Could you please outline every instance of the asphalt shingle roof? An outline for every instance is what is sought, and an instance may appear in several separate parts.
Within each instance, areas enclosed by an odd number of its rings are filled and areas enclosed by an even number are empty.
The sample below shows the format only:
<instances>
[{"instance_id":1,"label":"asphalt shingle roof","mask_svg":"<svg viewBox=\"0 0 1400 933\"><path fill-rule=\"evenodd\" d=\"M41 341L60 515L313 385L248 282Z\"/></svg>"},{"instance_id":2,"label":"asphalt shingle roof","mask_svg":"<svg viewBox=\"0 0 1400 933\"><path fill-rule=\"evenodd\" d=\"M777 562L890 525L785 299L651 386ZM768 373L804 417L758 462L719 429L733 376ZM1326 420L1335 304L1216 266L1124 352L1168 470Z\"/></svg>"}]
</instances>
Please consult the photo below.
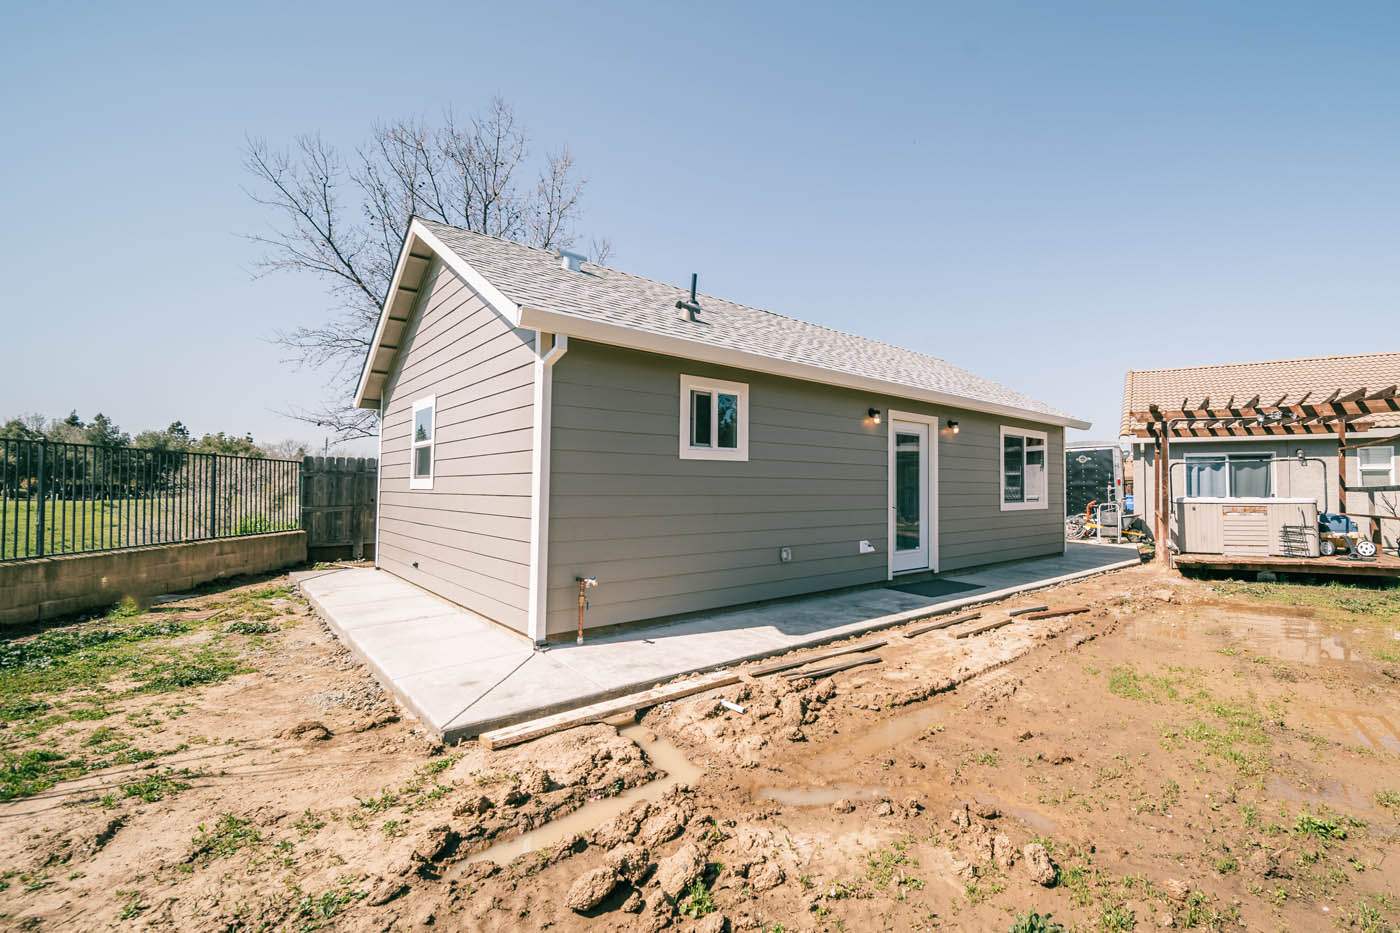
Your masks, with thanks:
<instances>
[{"instance_id":1,"label":"asphalt shingle roof","mask_svg":"<svg viewBox=\"0 0 1400 933\"><path fill-rule=\"evenodd\" d=\"M949 394L974 402L983 402L1061 418L1074 417L1032 398L935 357L704 294L698 296L701 323L682 320L675 301L689 297L689 289L661 283L590 262L583 263L581 273L563 269L555 251L531 247L418 218L421 223L517 305L620 326L651 334L685 339L783 361L813 365L838 373L886 381L894 385Z\"/></svg>"},{"instance_id":2,"label":"asphalt shingle roof","mask_svg":"<svg viewBox=\"0 0 1400 933\"><path fill-rule=\"evenodd\" d=\"M1192 408L1208 397L1213 407L1225 407L1232 395L1239 405L1259 395L1261 405L1295 404L1310 393L1309 401L1322 401L1339 388L1344 394L1363 387L1373 392L1400 383L1400 351L1352 355L1330 356L1164 369L1128 371L1125 380L1119 433L1128 435L1140 425L1130 420L1130 411L1145 411L1150 404L1177 410L1186 400ZM1370 415L1366 418L1380 428L1400 425L1400 413Z\"/></svg>"}]
</instances>

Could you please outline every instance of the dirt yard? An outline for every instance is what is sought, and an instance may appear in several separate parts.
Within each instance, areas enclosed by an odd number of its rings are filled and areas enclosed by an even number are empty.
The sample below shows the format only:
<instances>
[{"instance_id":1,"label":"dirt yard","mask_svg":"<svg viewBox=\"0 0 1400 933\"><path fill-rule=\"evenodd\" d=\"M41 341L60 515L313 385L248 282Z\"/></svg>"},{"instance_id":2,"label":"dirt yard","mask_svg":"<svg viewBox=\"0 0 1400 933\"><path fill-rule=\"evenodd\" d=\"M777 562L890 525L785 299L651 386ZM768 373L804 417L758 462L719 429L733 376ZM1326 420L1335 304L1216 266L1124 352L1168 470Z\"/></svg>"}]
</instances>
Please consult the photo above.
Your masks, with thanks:
<instances>
[{"instance_id":1,"label":"dirt yard","mask_svg":"<svg viewBox=\"0 0 1400 933\"><path fill-rule=\"evenodd\" d=\"M934 631L878 648L879 661L816 680L769 675L650 710L631 728L596 724L493 753L473 743L444 750L416 727L321 625L283 577L261 580L0 641L0 926L17 929L336 930L853 930L1400 929L1400 813L1400 590L1187 580L1141 567L982 608L985 619L1017 605L1089 606L1087 614L1018 622L965 639Z\"/></svg>"}]
</instances>

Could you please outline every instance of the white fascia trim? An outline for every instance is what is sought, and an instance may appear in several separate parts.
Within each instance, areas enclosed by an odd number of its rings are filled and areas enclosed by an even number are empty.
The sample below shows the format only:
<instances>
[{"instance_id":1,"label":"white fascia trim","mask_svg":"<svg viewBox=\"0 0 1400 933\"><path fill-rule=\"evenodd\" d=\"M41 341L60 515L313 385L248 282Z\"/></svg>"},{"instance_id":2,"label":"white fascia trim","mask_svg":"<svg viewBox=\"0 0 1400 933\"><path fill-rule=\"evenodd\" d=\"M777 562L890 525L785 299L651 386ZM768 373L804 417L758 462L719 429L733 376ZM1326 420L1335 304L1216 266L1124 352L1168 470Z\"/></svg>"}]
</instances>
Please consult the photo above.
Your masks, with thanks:
<instances>
[{"instance_id":1,"label":"white fascia trim","mask_svg":"<svg viewBox=\"0 0 1400 933\"><path fill-rule=\"evenodd\" d=\"M780 360L749 352L723 348L681 338L649 333L622 326L521 306L519 326L559 333L606 344L858 390L966 410L1020 419L1034 423L1089 429L1092 423L1066 416L1056 416L929 390L923 390L883 380L842 373L811 364Z\"/></svg>"},{"instance_id":2,"label":"white fascia trim","mask_svg":"<svg viewBox=\"0 0 1400 933\"><path fill-rule=\"evenodd\" d=\"M409 257L416 241L425 246L450 268L464 279L482 299L516 327L520 326L521 308L505 296L483 276L467 263L420 221L414 218L411 223L398 257L392 277L355 393L355 407L365 407L365 394L373 363L373 358L382 340L389 316L389 309L398 293Z\"/></svg>"},{"instance_id":3,"label":"white fascia trim","mask_svg":"<svg viewBox=\"0 0 1400 933\"><path fill-rule=\"evenodd\" d=\"M375 517L375 544L374 565L377 570L380 566L380 541L382 525L383 473L383 429L387 403L385 399L381 398L379 407L378 444L378 452L376 464Z\"/></svg>"},{"instance_id":4,"label":"white fascia trim","mask_svg":"<svg viewBox=\"0 0 1400 933\"><path fill-rule=\"evenodd\" d=\"M547 608L549 532L550 448L552 416L552 368L568 350L568 336L555 334L548 352L542 352L545 333L536 330L533 369L532 458L530 536L531 541L528 610L529 634L538 645L547 640Z\"/></svg>"}]
</instances>

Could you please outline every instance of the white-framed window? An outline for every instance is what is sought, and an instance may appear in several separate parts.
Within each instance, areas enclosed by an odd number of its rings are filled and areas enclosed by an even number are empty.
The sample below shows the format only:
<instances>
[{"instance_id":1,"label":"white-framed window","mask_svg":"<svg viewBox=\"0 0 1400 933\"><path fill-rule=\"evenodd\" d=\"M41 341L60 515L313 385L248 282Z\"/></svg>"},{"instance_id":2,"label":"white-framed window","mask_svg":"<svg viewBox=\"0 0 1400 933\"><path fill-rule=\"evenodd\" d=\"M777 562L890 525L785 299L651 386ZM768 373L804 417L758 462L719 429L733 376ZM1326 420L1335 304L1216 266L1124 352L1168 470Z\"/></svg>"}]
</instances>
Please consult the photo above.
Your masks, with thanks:
<instances>
[{"instance_id":1,"label":"white-framed window","mask_svg":"<svg viewBox=\"0 0 1400 933\"><path fill-rule=\"evenodd\" d=\"M1043 432L1006 426L1000 428L1001 448L1001 511L1048 509L1047 478L1047 435Z\"/></svg>"},{"instance_id":2,"label":"white-framed window","mask_svg":"<svg viewBox=\"0 0 1400 933\"><path fill-rule=\"evenodd\" d=\"M410 465L410 489L433 489L435 461L435 394L414 402L412 411Z\"/></svg>"},{"instance_id":3,"label":"white-framed window","mask_svg":"<svg viewBox=\"0 0 1400 933\"><path fill-rule=\"evenodd\" d=\"M679 455L681 459L702 459L736 461L748 461L748 385L681 374L680 381Z\"/></svg>"},{"instance_id":4,"label":"white-framed window","mask_svg":"<svg viewBox=\"0 0 1400 933\"><path fill-rule=\"evenodd\" d=\"M1274 479L1274 455L1270 453L1228 453L1194 454L1187 453L1185 459L1186 483L1186 497L1219 498L1228 497L1269 498L1275 496Z\"/></svg>"},{"instance_id":5,"label":"white-framed window","mask_svg":"<svg viewBox=\"0 0 1400 933\"><path fill-rule=\"evenodd\" d=\"M1359 447L1357 461L1361 486L1384 486L1395 485L1394 448L1389 446Z\"/></svg>"}]
</instances>

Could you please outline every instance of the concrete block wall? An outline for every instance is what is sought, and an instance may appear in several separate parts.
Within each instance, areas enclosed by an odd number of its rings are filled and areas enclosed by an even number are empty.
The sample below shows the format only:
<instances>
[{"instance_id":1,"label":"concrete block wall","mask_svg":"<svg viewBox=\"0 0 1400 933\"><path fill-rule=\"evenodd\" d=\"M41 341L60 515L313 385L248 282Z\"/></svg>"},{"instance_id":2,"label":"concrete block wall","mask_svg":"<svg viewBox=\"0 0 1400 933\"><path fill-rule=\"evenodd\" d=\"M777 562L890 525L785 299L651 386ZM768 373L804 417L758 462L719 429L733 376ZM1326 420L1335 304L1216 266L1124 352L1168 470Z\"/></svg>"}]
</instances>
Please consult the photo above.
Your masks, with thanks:
<instances>
[{"instance_id":1,"label":"concrete block wall","mask_svg":"<svg viewBox=\"0 0 1400 933\"><path fill-rule=\"evenodd\" d=\"M110 606L129 596L138 599L162 593L181 592L199 584L224 577L280 569L306 561L307 535L301 530L92 553L30 559L0 563L0 625L32 623L79 612Z\"/></svg>"}]
</instances>

